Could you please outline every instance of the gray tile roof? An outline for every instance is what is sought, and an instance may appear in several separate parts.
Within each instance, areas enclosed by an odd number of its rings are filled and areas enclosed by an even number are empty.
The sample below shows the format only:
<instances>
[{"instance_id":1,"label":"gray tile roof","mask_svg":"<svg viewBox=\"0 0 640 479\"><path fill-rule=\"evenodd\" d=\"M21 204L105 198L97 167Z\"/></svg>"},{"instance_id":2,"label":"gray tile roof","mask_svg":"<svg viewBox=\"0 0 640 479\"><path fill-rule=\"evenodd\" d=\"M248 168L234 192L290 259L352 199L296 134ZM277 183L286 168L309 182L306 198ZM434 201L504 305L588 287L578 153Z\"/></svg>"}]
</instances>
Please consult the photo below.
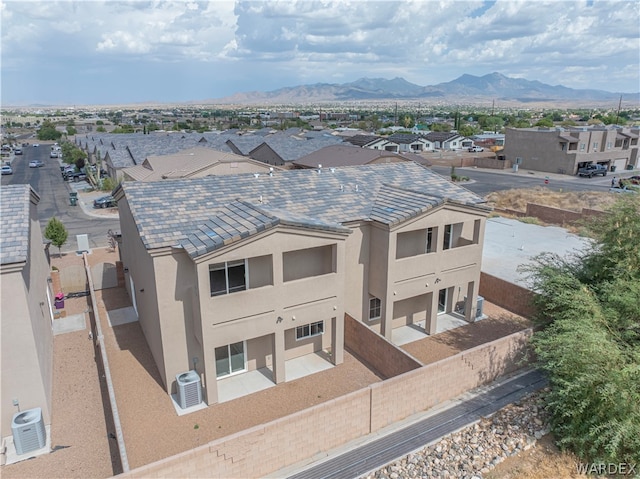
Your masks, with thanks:
<instances>
[{"instance_id":1,"label":"gray tile roof","mask_svg":"<svg viewBox=\"0 0 640 479\"><path fill-rule=\"evenodd\" d=\"M405 162L338 168L332 171L300 170L276 171L272 176L251 174L207 177L198 179L168 180L158 183L125 182L120 186L126 197L142 241L148 249L171 246L183 246L192 256L202 254L261 230L283 223L323 230L343 231L343 224L353 221L377 221L392 225L416 215L447 200L467 205L482 205L484 199L441 176L415 163Z\"/></svg>"},{"instance_id":2,"label":"gray tile roof","mask_svg":"<svg viewBox=\"0 0 640 479\"><path fill-rule=\"evenodd\" d=\"M3 185L0 189L0 264L8 264L22 262L28 260L29 242L31 190L31 186L24 184L17 184L15 185Z\"/></svg>"}]
</instances>

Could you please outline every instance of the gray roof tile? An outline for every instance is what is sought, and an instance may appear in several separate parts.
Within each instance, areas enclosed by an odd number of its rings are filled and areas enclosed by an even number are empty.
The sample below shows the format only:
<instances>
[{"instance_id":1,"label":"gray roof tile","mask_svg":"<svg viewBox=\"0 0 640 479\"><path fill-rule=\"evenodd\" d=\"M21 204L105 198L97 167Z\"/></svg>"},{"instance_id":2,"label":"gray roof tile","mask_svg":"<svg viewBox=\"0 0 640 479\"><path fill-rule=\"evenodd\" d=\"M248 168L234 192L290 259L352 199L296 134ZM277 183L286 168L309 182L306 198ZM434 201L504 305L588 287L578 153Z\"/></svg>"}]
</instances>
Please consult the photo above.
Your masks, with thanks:
<instances>
[{"instance_id":1,"label":"gray roof tile","mask_svg":"<svg viewBox=\"0 0 640 479\"><path fill-rule=\"evenodd\" d=\"M31 189L30 185L20 184L14 185L5 185L0 188L0 264L8 264L22 262L28 260L30 217Z\"/></svg>"},{"instance_id":2,"label":"gray roof tile","mask_svg":"<svg viewBox=\"0 0 640 479\"><path fill-rule=\"evenodd\" d=\"M342 225L350 221L371 220L391 225L427 210L447 200L470 205L482 205L484 199L428 169L411 162L405 162L340 168L331 171L301 170L275 171L273 176L261 175L256 178L253 174L218 176L194 179L167 180L160 183L124 182L121 187L126 197L141 238L147 249L181 245L192 256L204 253L242 237L282 224L341 232L348 232ZM216 244L205 245L205 237Z\"/></svg>"}]
</instances>

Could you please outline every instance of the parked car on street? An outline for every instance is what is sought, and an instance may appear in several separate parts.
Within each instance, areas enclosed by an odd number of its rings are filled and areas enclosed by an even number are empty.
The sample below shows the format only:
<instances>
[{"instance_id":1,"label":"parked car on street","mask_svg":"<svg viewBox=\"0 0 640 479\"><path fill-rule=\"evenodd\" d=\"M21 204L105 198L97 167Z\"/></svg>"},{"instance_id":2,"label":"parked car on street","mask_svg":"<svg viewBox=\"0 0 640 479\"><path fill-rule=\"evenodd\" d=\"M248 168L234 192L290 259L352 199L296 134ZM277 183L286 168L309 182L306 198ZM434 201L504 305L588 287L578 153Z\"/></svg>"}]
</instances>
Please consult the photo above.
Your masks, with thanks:
<instances>
[{"instance_id":1,"label":"parked car on street","mask_svg":"<svg viewBox=\"0 0 640 479\"><path fill-rule=\"evenodd\" d=\"M14 150L14 154L17 155L22 155L23 153L22 154L22 149L20 147L16 147Z\"/></svg>"},{"instance_id":2,"label":"parked car on street","mask_svg":"<svg viewBox=\"0 0 640 479\"><path fill-rule=\"evenodd\" d=\"M33 160L29 162L29 168L36 168L43 167L44 165L44 163L40 160Z\"/></svg>"},{"instance_id":3,"label":"parked car on street","mask_svg":"<svg viewBox=\"0 0 640 479\"><path fill-rule=\"evenodd\" d=\"M12 167L9 165L3 165L1 168L1 175L11 175L13 174Z\"/></svg>"},{"instance_id":4,"label":"parked car on street","mask_svg":"<svg viewBox=\"0 0 640 479\"><path fill-rule=\"evenodd\" d=\"M605 165L595 164L590 164L578 169L578 176L586 176L590 178L594 176L599 175L606 176L608 170Z\"/></svg>"},{"instance_id":5,"label":"parked car on street","mask_svg":"<svg viewBox=\"0 0 640 479\"><path fill-rule=\"evenodd\" d=\"M479 146L473 146L468 148L468 152L483 152L484 150L484 148Z\"/></svg>"},{"instance_id":6,"label":"parked car on street","mask_svg":"<svg viewBox=\"0 0 640 479\"><path fill-rule=\"evenodd\" d=\"M109 196L105 196L95 199L93 203L93 207L96 208L105 208L118 206L115 200L112 196L108 195Z\"/></svg>"},{"instance_id":7,"label":"parked car on street","mask_svg":"<svg viewBox=\"0 0 640 479\"><path fill-rule=\"evenodd\" d=\"M34 147L39 147L39 144L38 143L34 143L33 146Z\"/></svg>"},{"instance_id":8,"label":"parked car on street","mask_svg":"<svg viewBox=\"0 0 640 479\"><path fill-rule=\"evenodd\" d=\"M58 156L58 152L54 150L53 149L50 153L50 158L57 158Z\"/></svg>"}]
</instances>

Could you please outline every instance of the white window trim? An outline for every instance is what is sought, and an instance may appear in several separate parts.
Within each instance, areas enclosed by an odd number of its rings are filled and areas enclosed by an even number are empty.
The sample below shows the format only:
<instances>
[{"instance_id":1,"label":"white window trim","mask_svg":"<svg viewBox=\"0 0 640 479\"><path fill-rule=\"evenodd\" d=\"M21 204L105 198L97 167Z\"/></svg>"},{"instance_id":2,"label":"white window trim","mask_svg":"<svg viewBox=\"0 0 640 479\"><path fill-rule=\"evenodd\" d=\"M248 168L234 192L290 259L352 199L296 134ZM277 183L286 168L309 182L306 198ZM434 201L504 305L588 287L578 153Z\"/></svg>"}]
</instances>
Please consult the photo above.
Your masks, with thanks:
<instances>
[{"instance_id":1,"label":"white window trim","mask_svg":"<svg viewBox=\"0 0 640 479\"><path fill-rule=\"evenodd\" d=\"M216 263L224 266L216 268L211 267L215 265L209 265L209 274L213 271L219 271L224 269L225 273L225 279L226 293L213 294L211 290L211 284L209 284L210 295L211 297L222 296L243 291L250 289L249 282L249 271L248 262L247 258L242 260L226 261L222 263ZM245 287L243 290L233 291L234 292L229 291L229 275L228 273L229 265L234 266L239 265L241 262L244 263Z\"/></svg>"},{"instance_id":2,"label":"white window trim","mask_svg":"<svg viewBox=\"0 0 640 479\"><path fill-rule=\"evenodd\" d=\"M296 341L300 341L305 340L312 337L320 336L324 334L324 320L319 320L321 321L317 321L296 327L295 331L296 337ZM309 334L301 337L298 337L298 330L306 327L310 328L309 329ZM322 331L319 333L311 334L311 331L313 326L318 324L322 325Z\"/></svg>"},{"instance_id":3,"label":"white window trim","mask_svg":"<svg viewBox=\"0 0 640 479\"><path fill-rule=\"evenodd\" d=\"M246 340L242 340L244 361L243 369L220 376L217 375L217 368L216 371L216 380L219 380L229 378L229 377L244 373L248 371L247 351L247 347ZM230 353L229 348L231 344L236 344L231 342L230 344L214 347L214 362L215 360L215 350L219 347L227 347L228 352ZM230 354L229 355L229 361L230 359Z\"/></svg>"}]
</instances>

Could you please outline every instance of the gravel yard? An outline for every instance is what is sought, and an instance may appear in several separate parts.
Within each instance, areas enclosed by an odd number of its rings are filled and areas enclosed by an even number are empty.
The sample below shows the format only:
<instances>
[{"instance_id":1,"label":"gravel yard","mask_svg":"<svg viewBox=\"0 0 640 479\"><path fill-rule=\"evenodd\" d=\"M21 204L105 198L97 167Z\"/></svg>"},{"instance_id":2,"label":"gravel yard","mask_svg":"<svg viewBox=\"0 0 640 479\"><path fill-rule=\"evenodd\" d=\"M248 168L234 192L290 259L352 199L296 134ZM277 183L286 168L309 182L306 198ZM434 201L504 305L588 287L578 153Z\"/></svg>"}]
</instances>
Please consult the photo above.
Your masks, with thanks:
<instances>
[{"instance_id":1,"label":"gravel yard","mask_svg":"<svg viewBox=\"0 0 640 479\"><path fill-rule=\"evenodd\" d=\"M325 371L183 416L177 416L170 399L161 385L160 377L138 322L109 327L106 311L130 306L128 295L123 288L112 288L97 292L98 312L104 335L130 467L134 468L192 448L210 441L312 406L360 389L381 379L346 351L343 364ZM54 336L54 379L52 417L52 453L2 468L2 478L105 478L121 472L114 433L108 402L105 398L105 381L95 359L98 353L89 337L89 322L93 314L86 312L87 329ZM485 311L491 318L437 336L406 345L405 349L423 362L431 362L528 326L528 322L485 302ZM91 265L105 262L116 263L118 253L107 249L95 249L88 257ZM68 314L79 314L89 310L89 297L66 299L65 308ZM82 264L82 258L71 253L58 258L54 253L51 263L61 269L72 264Z\"/></svg>"}]
</instances>

